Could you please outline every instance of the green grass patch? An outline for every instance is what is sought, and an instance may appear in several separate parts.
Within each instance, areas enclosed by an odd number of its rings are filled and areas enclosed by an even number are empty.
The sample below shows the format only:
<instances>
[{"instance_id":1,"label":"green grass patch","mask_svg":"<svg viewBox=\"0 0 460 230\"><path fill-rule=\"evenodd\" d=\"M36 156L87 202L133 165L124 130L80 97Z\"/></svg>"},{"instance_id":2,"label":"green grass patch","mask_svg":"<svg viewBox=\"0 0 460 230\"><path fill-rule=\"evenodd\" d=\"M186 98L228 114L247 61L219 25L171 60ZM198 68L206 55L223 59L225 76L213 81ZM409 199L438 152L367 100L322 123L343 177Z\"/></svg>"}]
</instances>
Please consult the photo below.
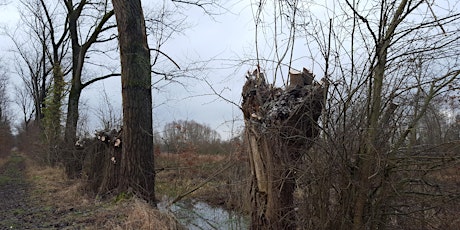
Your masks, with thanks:
<instances>
[{"instance_id":1,"label":"green grass patch","mask_svg":"<svg viewBox=\"0 0 460 230\"><path fill-rule=\"evenodd\" d=\"M113 203L116 204L117 204L126 200L128 200L132 198L133 196L133 194L124 192L122 192L118 194L114 199Z\"/></svg>"},{"instance_id":2,"label":"green grass patch","mask_svg":"<svg viewBox=\"0 0 460 230\"><path fill-rule=\"evenodd\" d=\"M6 162L1 166L0 171L0 185L5 185L15 183L19 183L23 181L23 175L24 163L24 159L21 155L13 154L9 157L8 157Z\"/></svg>"},{"instance_id":3,"label":"green grass patch","mask_svg":"<svg viewBox=\"0 0 460 230\"><path fill-rule=\"evenodd\" d=\"M4 175L0 175L0 186L3 185L11 184L13 181L13 179L9 176Z\"/></svg>"},{"instance_id":4,"label":"green grass patch","mask_svg":"<svg viewBox=\"0 0 460 230\"><path fill-rule=\"evenodd\" d=\"M9 158L8 162L12 163L17 164L24 162L25 159L21 156L17 154L12 154Z\"/></svg>"}]
</instances>

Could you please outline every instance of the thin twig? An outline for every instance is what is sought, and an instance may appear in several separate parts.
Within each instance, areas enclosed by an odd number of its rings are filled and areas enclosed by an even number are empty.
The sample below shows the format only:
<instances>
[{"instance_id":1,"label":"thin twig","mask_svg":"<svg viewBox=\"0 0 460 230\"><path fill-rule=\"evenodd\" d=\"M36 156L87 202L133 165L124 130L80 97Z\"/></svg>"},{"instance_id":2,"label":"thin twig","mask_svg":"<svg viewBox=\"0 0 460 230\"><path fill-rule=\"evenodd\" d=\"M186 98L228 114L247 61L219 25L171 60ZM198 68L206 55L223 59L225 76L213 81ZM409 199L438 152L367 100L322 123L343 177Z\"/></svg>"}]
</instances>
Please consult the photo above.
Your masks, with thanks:
<instances>
[{"instance_id":1,"label":"thin twig","mask_svg":"<svg viewBox=\"0 0 460 230\"><path fill-rule=\"evenodd\" d=\"M196 191L202 187L213 179L218 175L220 174L235 164L229 162L225 167L216 172L194 188L178 196L165 207L168 208L172 205L176 203L185 197Z\"/></svg>"},{"instance_id":2,"label":"thin twig","mask_svg":"<svg viewBox=\"0 0 460 230\"><path fill-rule=\"evenodd\" d=\"M214 89L214 88L205 78L204 80L207 85L208 85L215 95L216 95L223 100L236 106L241 110L242 110L242 107L236 103L224 97Z\"/></svg>"}]
</instances>

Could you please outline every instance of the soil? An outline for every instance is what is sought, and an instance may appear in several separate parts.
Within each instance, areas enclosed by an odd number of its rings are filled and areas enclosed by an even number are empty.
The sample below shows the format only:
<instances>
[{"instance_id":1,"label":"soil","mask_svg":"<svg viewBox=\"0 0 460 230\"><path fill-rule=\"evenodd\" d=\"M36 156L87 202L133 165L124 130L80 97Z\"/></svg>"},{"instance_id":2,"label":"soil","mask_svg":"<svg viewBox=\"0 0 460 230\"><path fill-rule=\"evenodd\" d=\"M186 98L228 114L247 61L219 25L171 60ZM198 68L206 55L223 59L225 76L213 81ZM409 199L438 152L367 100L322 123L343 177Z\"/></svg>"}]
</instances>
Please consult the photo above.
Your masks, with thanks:
<instances>
[{"instance_id":1,"label":"soil","mask_svg":"<svg viewBox=\"0 0 460 230\"><path fill-rule=\"evenodd\" d=\"M25 171L27 166L23 157L13 153L6 162L0 166L0 229L79 229L73 220L68 218L72 214L79 211L70 209L63 211L45 202L29 180Z\"/></svg>"}]
</instances>

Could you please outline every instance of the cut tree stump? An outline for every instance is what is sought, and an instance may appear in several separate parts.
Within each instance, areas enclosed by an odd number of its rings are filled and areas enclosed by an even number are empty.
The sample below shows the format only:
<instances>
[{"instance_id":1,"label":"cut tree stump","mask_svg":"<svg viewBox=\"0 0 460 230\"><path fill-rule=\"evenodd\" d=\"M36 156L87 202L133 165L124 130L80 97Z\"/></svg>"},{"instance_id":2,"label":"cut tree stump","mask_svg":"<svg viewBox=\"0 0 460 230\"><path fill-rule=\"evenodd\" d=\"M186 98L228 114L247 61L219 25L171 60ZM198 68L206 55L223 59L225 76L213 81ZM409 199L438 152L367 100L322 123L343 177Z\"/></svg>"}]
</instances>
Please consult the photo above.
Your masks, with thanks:
<instances>
[{"instance_id":1,"label":"cut tree stump","mask_svg":"<svg viewBox=\"0 0 460 230\"><path fill-rule=\"evenodd\" d=\"M86 162L86 167L84 168L84 172L87 183L87 188L93 192L103 196L104 195L110 193L118 187L120 175L120 167L122 130L107 130L97 131L95 134L96 138L92 142L94 143L85 150L88 151Z\"/></svg>"},{"instance_id":2,"label":"cut tree stump","mask_svg":"<svg viewBox=\"0 0 460 230\"><path fill-rule=\"evenodd\" d=\"M324 79L321 84L313 81L314 75L304 68L302 72L296 71L290 71L290 85L284 89L274 87L266 83L264 75L257 70L247 75L247 80L243 88L242 94L243 98L242 107L245 123L245 137L251 170L251 200L252 206L251 221L251 229L296 229L295 220L294 193L296 182L296 171L302 156L313 144L314 138L318 137L319 131L318 120L323 109L323 104L328 86L328 82Z\"/></svg>"}]
</instances>

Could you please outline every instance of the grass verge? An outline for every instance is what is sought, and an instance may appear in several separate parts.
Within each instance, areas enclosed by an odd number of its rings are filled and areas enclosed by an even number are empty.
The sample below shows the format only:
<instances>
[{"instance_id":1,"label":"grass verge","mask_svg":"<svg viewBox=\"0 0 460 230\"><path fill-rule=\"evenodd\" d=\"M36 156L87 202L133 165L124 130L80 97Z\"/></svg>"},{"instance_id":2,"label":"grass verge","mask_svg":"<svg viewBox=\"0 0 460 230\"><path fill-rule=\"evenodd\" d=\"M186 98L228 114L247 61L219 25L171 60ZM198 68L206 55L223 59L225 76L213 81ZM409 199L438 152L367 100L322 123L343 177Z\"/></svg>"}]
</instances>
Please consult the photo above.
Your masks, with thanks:
<instances>
[{"instance_id":1,"label":"grass verge","mask_svg":"<svg viewBox=\"0 0 460 230\"><path fill-rule=\"evenodd\" d=\"M102 200L84 195L83 186L79 180L67 180L63 170L59 168L55 168L39 166L27 159L27 168L26 172L32 188L30 194L30 199L46 209L49 209L53 216L47 218L55 219L56 224L59 229L156 229L163 230L170 229L183 229L171 214L161 212L138 198L113 199Z\"/></svg>"}]
</instances>

